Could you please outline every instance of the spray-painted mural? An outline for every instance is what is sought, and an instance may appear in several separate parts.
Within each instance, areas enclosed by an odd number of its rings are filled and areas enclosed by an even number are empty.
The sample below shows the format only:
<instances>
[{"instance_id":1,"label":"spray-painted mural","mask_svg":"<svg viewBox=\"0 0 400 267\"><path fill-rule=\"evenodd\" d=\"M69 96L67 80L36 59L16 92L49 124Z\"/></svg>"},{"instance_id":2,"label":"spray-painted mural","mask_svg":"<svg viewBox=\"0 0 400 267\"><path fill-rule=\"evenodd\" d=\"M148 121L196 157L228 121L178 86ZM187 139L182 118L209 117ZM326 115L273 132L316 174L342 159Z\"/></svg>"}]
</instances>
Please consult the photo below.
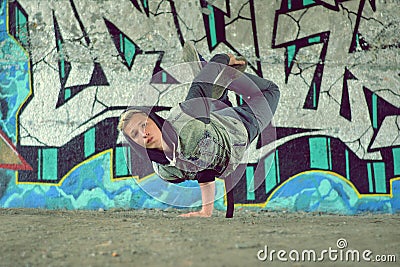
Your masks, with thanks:
<instances>
[{"instance_id":1,"label":"spray-painted mural","mask_svg":"<svg viewBox=\"0 0 400 267\"><path fill-rule=\"evenodd\" d=\"M169 72L167 68L182 61L180 55L184 41L192 41L206 59L219 52L232 52L246 57L249 61L248 71L274 81L280 86L281 100L272 125L263 134L263 138L252 144L252 152L245 173L235 188L235 205L274 210L324 211L351 214L366 211L394 213L400 211L400 71L398 65L400 53L399 19L396 10L399 0L284 0L278 1L244 0L184 1L162 0L82 1L2 0L0 10L0 207L36 207L54 209L164 208L178 205L178 199L188 199L193 207L200 204L200 192L194 182L185 182L189 192L164 183L154 174L150 163L140 159L125 147L116 128L119 115L129 104L171 106L184 99L184 91L167 90L181 81ZM217 194L224 195L223 181L217 181ZM224 198L218 198L216 208L225 209ZM259 175L263 181L259 186L254 184L254 175ZM276 141L268 137L271 132L276 132Z\"/></svg>"}]
</instances>

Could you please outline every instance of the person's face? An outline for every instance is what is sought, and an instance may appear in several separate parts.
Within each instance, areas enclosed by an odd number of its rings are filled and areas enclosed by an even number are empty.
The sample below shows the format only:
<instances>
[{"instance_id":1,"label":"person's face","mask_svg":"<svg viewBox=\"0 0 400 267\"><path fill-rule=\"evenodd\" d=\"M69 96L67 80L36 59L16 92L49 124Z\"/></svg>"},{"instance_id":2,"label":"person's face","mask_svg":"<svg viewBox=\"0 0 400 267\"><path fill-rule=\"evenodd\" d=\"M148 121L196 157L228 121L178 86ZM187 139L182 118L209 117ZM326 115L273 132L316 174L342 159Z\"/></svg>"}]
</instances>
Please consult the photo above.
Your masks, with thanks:
<instances>
[{"instance_id":1,"label":"person's face","mask_svg":"<svg viewBox=\"0 0 400 267\"><path fill-rule=\"evenodd\" d=\"M162 135L160 130L157 126L153 120L146 115L141 113L138 113L133 115L127 124L124 129L125 134L126 134L135 142L141 146L145 148L154 148L162 150Z\"/></svg>"}]
</instances>

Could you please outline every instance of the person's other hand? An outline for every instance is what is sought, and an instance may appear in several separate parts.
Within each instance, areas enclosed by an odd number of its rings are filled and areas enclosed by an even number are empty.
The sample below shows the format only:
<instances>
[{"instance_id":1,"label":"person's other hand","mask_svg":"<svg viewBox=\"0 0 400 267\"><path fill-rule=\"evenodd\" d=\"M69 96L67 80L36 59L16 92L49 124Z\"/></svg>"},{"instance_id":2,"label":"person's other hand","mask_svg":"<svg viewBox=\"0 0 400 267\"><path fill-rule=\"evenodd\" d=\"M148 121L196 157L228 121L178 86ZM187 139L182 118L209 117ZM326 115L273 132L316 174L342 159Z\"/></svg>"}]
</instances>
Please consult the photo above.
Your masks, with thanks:
<instances>
[{"instance_id":1,"label":"person's other hand","mask_svg":"<svg viewBox=\"0 0 400 267\"><path fill-rule=\"evenodd\" d=\"M229 66L238 65L242 65L246 64L246 62L242 60L237 60L235 56L232 54L228 53L227 55L228 55L230 59L228 64Z\"/></svg>"}]
</instances>

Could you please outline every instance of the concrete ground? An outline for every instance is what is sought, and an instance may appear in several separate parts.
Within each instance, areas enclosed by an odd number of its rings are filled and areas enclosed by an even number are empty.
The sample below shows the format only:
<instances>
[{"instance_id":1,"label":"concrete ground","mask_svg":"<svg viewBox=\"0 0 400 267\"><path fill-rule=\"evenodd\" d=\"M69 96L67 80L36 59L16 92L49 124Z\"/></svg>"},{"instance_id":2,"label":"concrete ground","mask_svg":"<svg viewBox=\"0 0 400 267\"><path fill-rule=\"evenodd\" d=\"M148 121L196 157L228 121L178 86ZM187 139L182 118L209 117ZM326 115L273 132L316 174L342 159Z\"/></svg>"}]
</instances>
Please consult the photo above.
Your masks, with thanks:
<instances>
[{"instance_id":1,"label":"concrete ground","mask_svg":"<svg viewBox=\"0 0 400 267\"><path fill-rule=\"evenodd\" d=\"M233 219L224 219L224 212L216 212L212 218L186 218L176 217L184 211L176 210L163 211L157 210L66 211L53 211L34 209L0 209L0 266L185 266L318 266L322 263L327 266L399 266L400 258L400 214L390 215L365 214L356 216L346 216L310 213L261 212L237 209Z\"/></svg>"}]
</instances>

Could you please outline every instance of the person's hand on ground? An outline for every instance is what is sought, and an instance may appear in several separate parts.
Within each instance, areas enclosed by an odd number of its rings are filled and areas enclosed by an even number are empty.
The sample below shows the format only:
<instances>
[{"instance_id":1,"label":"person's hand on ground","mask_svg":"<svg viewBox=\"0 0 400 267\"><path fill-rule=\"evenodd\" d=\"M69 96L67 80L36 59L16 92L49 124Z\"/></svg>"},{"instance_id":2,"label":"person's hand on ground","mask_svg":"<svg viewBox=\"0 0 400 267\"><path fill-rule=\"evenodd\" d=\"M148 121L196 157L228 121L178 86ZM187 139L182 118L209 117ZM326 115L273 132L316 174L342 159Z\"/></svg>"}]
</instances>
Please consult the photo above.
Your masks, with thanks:
<instances>
[{"instance_id":1,"label":"person's hand on ground","mask_svg":"<svg viewBox=\"0 0 400 267\"><path fill-rule=\"evenodd\" d=\"M201 210L200 211L192 212L180 215L177 217L211 217L212 215L212 213Z\"/></svg>"},{"instance_id":2,"label":"person's hand on ground","mask_svg":"<svg viewBox=\"0 0 400 267\"><path fill-rule=\"evenodd\" d=\"M215 195L215 182L213 181L209 182L199 183L201 191L202 197L202 207L200 211L192 212L180 215L179 217L211 217L213 212Z\"/></svg>"}]
</instances>

